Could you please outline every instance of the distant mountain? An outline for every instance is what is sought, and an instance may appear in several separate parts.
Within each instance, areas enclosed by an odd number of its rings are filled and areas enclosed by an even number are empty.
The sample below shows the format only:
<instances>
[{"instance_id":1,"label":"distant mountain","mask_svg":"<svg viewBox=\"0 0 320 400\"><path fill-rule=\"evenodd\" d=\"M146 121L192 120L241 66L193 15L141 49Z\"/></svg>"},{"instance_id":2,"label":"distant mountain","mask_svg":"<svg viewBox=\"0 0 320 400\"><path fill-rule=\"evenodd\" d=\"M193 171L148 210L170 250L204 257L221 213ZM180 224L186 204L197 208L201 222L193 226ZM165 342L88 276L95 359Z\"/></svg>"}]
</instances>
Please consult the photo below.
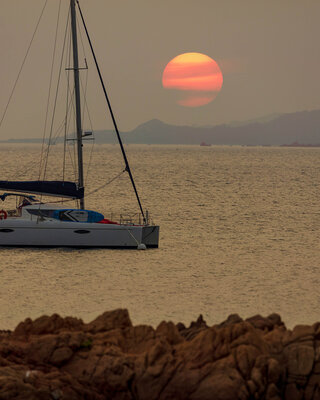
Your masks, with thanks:
<instances>
[{"instance_id":1,"label":"distant mountain","mask_svg":"<svg viewBox=\"0 0 320 400\"><path fill-rule=\"evenodd\" d=\"M269 114L271 115L267 115L260 117L248 120L242 121L234 121L230 123L228 123L228 126L235 126L233 127L239 126L243 126L251 124L256 122L259 123L269 122L269 121L273 120L281 115L282 114Z\"/></svg>"},{"instance_id":2,"label":"distant mountain","mask_svg":"<svg viewBox=\"0 0 320 400\"><path fill-rule=\"evenodd\" d=\"M320 110L314 110L272 116L253 121L246 124L208 126L204 127L180 126L170 125L156 119L151 120L140 125L131 131L122 133L122 137L125 143L154 144L199 144L202 142L215 145L277 145L290 144L295 142L314 145L320 143ZM116 138L112 131L95 133L96 140L100 143L116 143Z\"/></svg>"},{"instance_id":3,"label":"distant mountain","mask_svg":"<svg viewBox=\"0 0 320 400\"><path fill-rule=\"evenodd\" d=\"M159 120L155 119L146 122L140 125L131 131L121 133L124 143L149 144L193 144L198 145L202 142L215 145L280 145L296 143L312 145L320 144L320 110L313 110L279 115L275 115L248 122L244 125L236 123L236 124L199 127L191 126L179 126L167 124ZM114 131L109 130L107 131L95 131L95 139L97 143L117 143L117 139ZM36 142L40 140L36 139L18 140L10 140L11 143L18 142Z\"/></svg>"}]
</instances>

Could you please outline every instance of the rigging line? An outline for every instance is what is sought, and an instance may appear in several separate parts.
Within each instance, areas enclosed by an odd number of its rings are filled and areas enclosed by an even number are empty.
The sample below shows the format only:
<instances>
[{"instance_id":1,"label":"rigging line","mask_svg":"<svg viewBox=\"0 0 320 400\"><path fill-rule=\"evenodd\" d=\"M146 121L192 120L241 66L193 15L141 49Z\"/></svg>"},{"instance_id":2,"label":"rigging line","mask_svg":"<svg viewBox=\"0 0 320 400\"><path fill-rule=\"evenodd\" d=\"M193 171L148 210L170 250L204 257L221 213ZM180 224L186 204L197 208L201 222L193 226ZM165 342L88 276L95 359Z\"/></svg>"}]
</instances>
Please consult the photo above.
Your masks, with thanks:
<instances>
[{"instance_id":1,"label":"rigging line","mask_svg":"<svg viewBox=\"0 0 320 400\"><path fill-rule=\"evenodd\" d=\"M89 69L87 63L86 51L85 48L81 29L80 28L80 24L78 19L77 18L77 23L78 31L82 48L83 56L84 56L85 68L86 72L85 85L83 85L83 81L80 74L80 77L79 75L81 87L83 92L83 96L84 104L82 116L82 121L84 121L85 117L85 111L87 111L91 129L91 131L93 131L93 127L92 122L91 120L86 96L87 96L87 89L88 83ZM93 145L91 150L90 161L92 157L92 153ZM88 165L87 175L88 177L88 173L89 167Z\"/></svg>"},{"instance_id":2,"label":"rigging line","mask_svg":"<svg viewBox=\"0 0 320 400\"><path fill-rule=\"evenodd\" d=\"M93 125L91 117L87 100L87 90L88 84L89 70L87 65L86 54L84 45L81 31L80 26L77 19L78 28L79 34L80 32L80 37L82 46L82 50L85 56L86 72L85 85L83 84L83 80L80 75L80 83L83 94L83 100L84 102L82 119L84 122L85 116L85 112L86 110L87 114L92 134L93 134L93 139L94 139ZM86 175L85 182L87 182L90 169L93 156L93 150L95 145L95 141L93 140L93 141L90 152L89 158Z\"/></svg>"},{"instance_id":3,"label":"rigging line","mask_svg":"<svg viewBox=\"0 0 320 400\"><path fill-rule=\"evenodd\" d=\"M73 130L75 133L75 104L74 100L75 94L75 87L71 91L70 78L70 71L71 69L69 67L71 63L71 49L72 35L70 30L68 49L67 48L68 58L68 68L66 68L67 84L68 82L67 89L70 96L70 107L73 111L72 116L73 114L73 120L70 116L68 123L68 128L67 130L69 131L70 126L73 122ZM74 180L75 182L77 178L76 165L76 150L74 142L72 142L74 141L70 142L74 152L73 157L70 150L70 146L66 146L68 150L70 160L73 168Z\"/></svg>"},{"instance_id":4,"label":"rigging line","mask_svg":"<svg viewBox=\"0 0 320 400\"><path fill-rule=\"evenodd\" d=\"M88 164L86 176L85 181L86 183L88 180L89 173L91 166L93 157L93 153L95 145L95 138L93 138L91 147L90 152Z\"/></svg>"},{"instance_id":5,"label":"rigging line","mask_svg":"<svg viewBox=\"0 0 320 400\"><path fill-rule=\"evenodd\" d=\"M87 86L88 80L88 68L86 58L86 53L82 36L82 33L80 27L79 21L77 18L77 24L80 41L82 46L82 50L86 67L86 79L85 90L83 87L81 76L78 77L80 77L80 81L84 97L84 101L86 101ZM85 113L85 107L83 107L82 121L84 121Z\"/></svg>"},{"instance_id":6,"label":"rigging line","mask_svg":"<svg viewBox=\"0 0 320 400\"><path fill-rule=\"evenodd\" d=\"M64 131L65 123L65 118L63 118L63 119L53 135L52 140L52 144L56 144L61 137L61 132Z\"/></svg>"},{"instance_id":7,"label":"rigging line","mask_svg":"<svg viewBox=\"0 0 320 400\"><path fill-rule=\"evenodd\" d=\"M63 182L65 178L66 154L67 134L68 123L69 105L69 84L70 86L69 79L69 74L67 74L67 86L66 105L66 109L64 129L64 136L63 159L62 172L63 178ZM68 49L67 52L68 54Z\"/></svg>"},{"instance_id":8,"label":"rigging line","mask_svg":"<svg viewBox=\"0 0 320 400\"><path fill-rule=\"evenodd\" d=\"M85 57L86 55L84 43L82 36L82 32L80 28L80 25L78 19L77 20L77 25L79 34L82 47L82 50Z\"/></svg>"},{"instance_id":9,"label":"rigging line","mask_svg":"<svg viewBox=\"0 0 320 400\"><path fill-rule=\"evenodd\" d=\"M71 63L71 46L72 38L71 31L70 29L69 36L69 41L67 51L67 56L68 60L66 60L66 68L67 86L68 96L70 96L70 104L69 109L73 108L73 115L75 115L74 93L74 87L72 91L71 89L70 80L70 71L69 67ZM68 150L69 157L73 168L74 180L76 180L76 170L75 155L76 154L74 154L73 158L70 150L70 146L66 146ZM68 122L67 131L68 133L72 122L72 118L70 117ZM72 144L74 152L75 153L75 147L73 142ZM68 110L68 114L70 113ZM73 123L75 122L74 120Z\"/></svg>"},{"instance_id":10,"label":"rigging line","mask_svg":"<svg viewBox=\"0 0 320 400\"><path fill-rule=\"evenodd\" d=\"M86 109L91 127L92 131L93 129L93 125L91 119L87 101L86 100L87 90L89 70L87 63L87 61L85 49L84 45L81 31L79 23L77 18L77 23L79 35L81 40L83 55L84 53L84 58L86 66L85 71L86 69L86 81L84 86L80 75L80 82L83 93L84 98L84 102L83 113L82 119L84 120L85 112Z\"/></svg>"},{"instance_id":11,"label":"rigging line","mask_svg":"<svg viewBox=\"0 0 320 400\"><path fill-rule=\"evenodd\" d=\"M45 138L47 125L49 110L51 94L52 83L53 77L54 63L56 51L57 43L57 36L58 32L59 20L61 4L61 0L60 0L58 9L58 13L56 27L54 41L54 45L53 50L51 67L49 83L49 88L47 102L45 118L43 134L43 139L42 141L41 152L39 170L39 181L41 177L41 175L42 165L44 161L44 156Z\"/></svg>"},{"instance_id":12,"label":"rigging line","mask_svg":"<svg viewBox=\"0 0 320 400\"><path fill-rule=\"evenodd\" d=\"M58 139L60 138L59 134L63 131L65 124L65 119L64 117L58 126L53 134L52 139L52 143L55 144L56 144Z\"/></svg>"},{"instance_id":13,"label":"rigging line","mask_svg":"<svg viewBox=\"0 0 320 400\"><path fill-rule=\"evenodd\" d=\"M94 139L91 147L89 159L87 171L85 182L89 181L88 180L89 173L92 161L93 155L93 151L95 146L95 142Z\"/></svg>"},{"instance_id":14,"label":"rigging line","mask_svg":"<svg viewBox=\"0 0 320 400\"><path fill-rule=\"evenodd\" d=\"M83 110L82 120L84 121L85 117L85 111L87 111L87 115L88 117L91 130L94 137L93 126L93 125L91 117L87 100L87 91L88 81L89 69L87 63L86 51L85 49L82 31L80 28L80 24L78 18L77 20L77 25L81 44L85 62L86 68L86 73L85 84L84 86L83 81L80 74L80 81L81 87L83 94L84 105ZM90 152L88 165L86 175L85 182L87 182L91 165L93 156L93 151L95 146L95 142L93 139L93 141Z\"/></svg>"},{"instance_id":15,"label":"rigging line","mask_svg":"<svg viewBox=\"0 0 320 400\"><path fill-rule=\"evenodd\" d=\"M55 131L53 135L52 143L57 143L54 141L57 141L60 137L59 135L61 131L65 128L66 122L66 114L65 116L62 120L60 124ZM68 97L68 93L67 96L68 104L66 104L67 109L66 112L69 113L69 110L71 106L71 99L69 102Z\"/></svg>"},{"instance_id":16,"label":"rigging line","mask_svg":"<svg viewBox=\"0 0 320 400\"><path fill-rule=\"evenodd\" d=\"M67 71L67 66L69 65L70 59L70 48L71 34L69 31L69 39L67 45L66 52L65 69L67 81L66 105L65 121L64 132L63 153L62 174L63 181L65 180L66 158L67 144L67 140L68 124L70 120L68 120L69 114L69 93L70 87L69 89L70 84L69 79L69 74Z\"/></svg>"},{"instance_id":17,"label":"rigging line","mask_svg":"<svg viewBox=\"0 0 320 400\"><path fill-rule=\"evenodd\" d=\"M84 86L80 75L80 82L83 93L84 101L86 101L87 90L88 82L88 71L86 71L85 85ZM85 117L85 113L86 107L83 107L82 116L82 121L84 122Z\"/></svg>"},{"instance_id":18,"label":"rigging line","mask_svg":"<svg viewBox=\"0 0 320 400\"><path fill-rule=\"evenodd\" d=\"M87 90L83 88L83 83L81 78L80 76L80 81L82 90L84 94L84 104L85 106L83 110L83 120L84 118L84 114L86 108L88 115L91 127L91 130L93 130L93 127L86 98L86 92ZM66 72L67 78L68 85L67 86L68 94L70 93L71 100L70 101L70 105L72 102L72 106L74 111L74 116L75 114L74 93L74 88L72 92L71 93L70 84L70 80L69 76L70 76L69 68L66 68L67 72L67 74ZM74 144L73 143L74 155L72 158L71 154L70 149L68 146L68 151L71 162L73 167L74 179L76 180L77 177L76 172L76 167L75 163L76 157L76 148ZM70 63L71 53L71 32L70 35L70 44L69 42L67 53L68 53L69 61L68 67L69 67ZM91 163L92 157L93 148L94 144L92 145L89 161L90 159L89 164ZM82 42L83 51L85 54L85 50ZM86 87L87 85L87 78L86 80ZM69 125L71 120L70 118L69 123ZM81 30L80 33L81 35ZM88 78L88 73L87 76ZM88 176L88 171L87 174ZM81 40L82 41L82 37Z\"/></svg>"},{"instance_id":19,"label":"rigging line","mask_svg":"<svg viewBox=\"0 0 320 400\"><path fill-rule=\"evenodd\" d=\"M125 172L126 172L126 169L125 169L122 171L117 175L110 180L105 183L92 191L90 193L86 194L86 198L87 197L99 191L106 186L107 186L117 179ZM54 201L50 201L50 204L55 203L68 202L76 200L74 199L69 199L67 200L62 200Z\"/></svg>"},{"instance_id":20,"label":"rigging line","mask_svg":"<svg viewBox=\"0 0 320 400\"><path fill-rule=\"evenodd\" d=\"M7 178L7 180L20 179L22 179L19 177L24 177L29 175L28 172L31 172L29 171L34 170L35 162L34 160L30 161L25 164L24 163L23 170L21 165L20 165L16 167L14 173L10 174L11 178Z\"/></svg>"},{"instance_id":21,"label":"rigging line","mask_svg":"<svg viewBox=\"0 0 320 400\"><path fill-rule=\"evenodd\" d=\"M77 154L77 150L76 141L74 141L72 142L73 146L73 158L75 166L74 175L75 173L75 182L77 181L78 175L78 169ZM76 111L75 87L74 85L73 94L73 106L74 110L73 117L73 131L75 135L77 134L76 121Z\"/></svg>"},{"instance_id":22,"label":"rigging line","mask_svg":"<svg viewBox=\"0 0 320 400\"><path fill-rule=\"evenodd\" d=\"M39 26L41 20L48 1L49 0L46 0L42 10L35 29L28 47L24 58L17 77L12 90L8 101L5 108L4 112L0 121L0 128L2 125L3 121L5 117L11 101L14 93L22 71L29 53L31 47L35 36Z\"/></svg>"},{"instance_id":23,"label":"rigging line","mask_svg":"<svg viewBox=\"0 0 320 400\"><path fill-rule=\"evenodd\" d=\"M67 147L71 163L73 168L74 180L75 182L77 178L76 153L76 149L75 142L76 141L72 140L69 142L72 145L68 146ZM69 132L70 125L73 124L73 130L75 133L75 123L76 125L75 116L75 110L74 95L75 89L73 88L72 92L69 85L68 87L69 92L70 90L70 103L72 107L73 111L72 116L73 114L73 118L69 118L68 126L68 130ZM70 150L70 146L73 148L73 157ZM69 74L69 72L66 73Z\"/></svg>"},{"instance_id":24,"label":"rigging line","mask_svg":"<svg viewBox=\"0 0 320 400\"><path fill-rule=\"evenodd\" d=\"M87 100L87 94L88 74L88 70L87 73L86 78L86 82L85 91L83 88L83 84L81 78L80 80L81 86L84 93L84 98L83 117L86 109L88 117L88 118L91 130L93 136L93 140L90 152L89 161L88 163L85 181L86 183L88 179L89 172L91 165L93 155L93 151L95 144L95 139L94 134L92 121L91 117Z\"/></svg>"},{"instance_id":25,"label":"rigging line","mask_svg":"<svg viewBox=\"0 0 320 400\"><path fill-rule=\"evenodd\" d=\"M77 175L76 171L75 154L75 148L74 141L73 141L67 146L66 144L66 146L71 164L73 169L73 178L75 182L76 180ZM69 118L68 124L67 131L69 131L70 126L72 122L72 118ZM74 105L73 98L71 98L70 101L70 103L74 110ZM70 148L70 146L73 148L74 152L73 157ZM72 95L73 97L73 94Z\"/></svg>"},{"instance_id":26,"label":"rigging line","mask_svg":"<svg viewBox=\"0 0 320 400\"><path fill-rule=\"evenodd\" d=\"M62 67L66 41L68 24L67 24L65 32L61 58L59 71L58 78L56 93L54 103L53 111L50 130L49 138L48 142L47 151L44 168L43 178L45 179L47 166L48 164L48 160L53 129L55 114L56 109L59 90L60 84ZM59 13L60 11L60 6L59 8ZM61 0L60 0L60 4L61 4Z\"/></svg>"},{"instance_id":27,"label":"rigging line","mask_svg":"<svg viewBox=\"0 0 320 400\"><path fill-rule=\"evenodd\" d=\"M85 111L87 111L88 118L91 130L94 138L93 126L91 117L87 100L87 95L88 75L88 70L87 68L86 79L85 88L83 87L83 83L81 77L80 78L80 82L82 91L84 95L83 100L84 100L83 115L83 119L84 121ZM88 165L86 175L85 182L87 182L92 160L93 155L93 151L95 143L94 139L91 147Z\"/></svg>"},{"instance_id":28,"label":"rigging line","mask_svg":"<svg viewBox=\"0 0 320 400\"><path fill-rule=\"evenodd\" d=\"M82 21L86 34L89 44L94 60L100 80L110 113L116 133L123 157L125 162L126 170L128 173L135 193L144 222L146 224L146 219L143 210L142 206L136 187L130 168L124 148L113 112L106 89L102 76L97 60L92 44L84 19L81 8L80 7L79 0L76 0Z\"/></svg>"},{"instance_id":29,"label":"rigging line","mask_svg":"<svg viewBox=\"0 0 320 400\"><path fill-rule=\"evenodd\" d=\"M93 126L91 118L90 113L86 96L87 96L87 91L88 75L86 78L85 90L83 87L83 83L81 79L80 80L82 90L84 94L84 107L83 107L87 112L90 125L90 126L93 132Z\"/></svg>"},{"instance_id":30,"label":"rigging line","mask_svg":"<svg viewBox=\"0 0 320 400\"><path fill-rule=\"evenodd\" d=\"M64 143L63 164L63 181L65 177L66 157L66 152L68 127L71 119L71 117L68 121L69 113L69 102L70 80L70 76L68 70L67 72L67 68L70 64L70 59L71 51L70 53L71 43L71 30L69 33L69 38L66 51L66 58L65 67L67 82L67 86L66 107L65 124L64 139ZM72 103L72 96L70 96L70 107Z\"/></svg>"},{"instance_id":31,"label":"rigging line","mask_svg":"<svg viewBox=\"0 0 320 400\"><path fill-rule=\"evenodd\" d=\"M43 175L43 180L45 179L46 173L46 168L48 160L49 152L50 141L51 135L51 131L50 134L49 139L47 147L47 153L46 158L44 158L44 154L45 136L47 124L49 109L49 108L51 93L53 75L53 71L55 58L57 43L58 30L59 26L60 16L61 4L61 0L60 0L58 9L56 26L54 43L52 60L51 67L49 86L49 91L48 96L46 113L44 129L40 160L39 171L39 181L41 177L41 174L42 164L45 163ZM42 195L41 193L40 199L40 203L41 205ZM38 217L37 222L38 223L39 222L39 218ZM39 211L40 209L40 204L39 206Z\"/></svg>"},{"instance_id":32,"label":"rigging line","mask_svg":"<svg viewBox=\"0 0 320 400\"><path fill-rule=\"evenodd\" d=\"M86 96L87 89L88 75L87 76L85 85L85 89L81 78L80 76L80 81L81 87L83 94L84 105L83 110L83 116L82 120L84 120L84 112L87 111L89 122L92 133L94 133L93 130L93 126L91 117ZM68 86L67 84L68 95L71 94L71 97L70 104L72 104L73 110L75 110L75 107L73 99L74 95L74 89L72 93L71 92L69 80L69 72L67 72L67 78ZM89 169L92 161L93 155L93 149L95 144L93 140L93 142L90 152L88 167L85 181L87 181L89 172ZM70 157L74 170L75 179L76 179L75 164L71 156L70 149L69 152ZM76 155L74 155L74 159L76 159ZM65 134L65 138L66 140L66 136ZM74 149L75 151L75 146Z\"/></svg>"},{"instance_id":33,"label":"rigging line","mask_svg":"<svg viewBox=\"0 0 320 400\"><path fill-rule=\"evenodd\" d=\"M116 176L109 181L95 189L87 194L86 193L86 197L87 197L99 191L106 186L110 184L117 179L125 172L126 172L126 169L123 170Z\"/></svg>"},{"instance_id":34,"label":"rigging line","mask_svg":"<svg viewBox=\"0 0 320 400\"><path fill-rule=\"evenodd\" d=\"M73 157L71 155L70 151L69 146L67 146L67 133L69 129L71 122L71 118L68 119L69 111L72 106L72 98L68 99L69 95L69 90L67 93L68 104L67 102L66 107L66 112L65 117L63 121L63 124L56 133L54 137L52 142L53 144L53 141L59 139L59 133L64 127L64 132L63 139L64 137L63 146L63 160L62 179L64 182L65 176L66 164L66 160L67 148L70 156L70 160L73 168L74 178L75 180L76 174L76 167L73 161Z\"/></svg>"},{"instance_id":35,"label":"rigging line","mask_svg":"<svg viewBox=\"0 0 320 400\"><path fill-rule=\"evenodd\" d=\"M69 101L70 81L69 77L69 73L67 69L69 67L70 63L71 32L69 32L69 39L67 44L65 62L65 68L67 85L66 102L66 106L64 131L63 152L62 174L63 182L65 179L66 162L67 148L67 139L68 127L71 119L72 118L68 119L69 115L69 110L72 104L72 96L70 96L70 104ZM69 17L68 20L69 22Z\"/></svg>"},{"instance_id":36,"label":"rigging line","mask_svg":"<svg viewBox=\"0 0 320 400\"><path fill-rule=\"evenodd\" d=\"M86 71L85 84L84 84L80 74L79 78L80 84L83 95L83 104L84 102L82 113L82 120L84 124L85 117L85 113L87 110L87 113L91 130L93 133L93 127L91 119L87 101L87 97L88 77L88 68L86 68ZM86 177L84 180L84 184L87 182L90 166L92 159L92 155L94 146L94 142L93 142L90 153L88 166L87 167ZM80 29L79 28L81 40L84 54L85 57L85 50L83 45L81 33ZM85 63L87 64L86 57L85 59Z\"/></svg>"},{"instance_id":37,"label":"rigging line","mask_svg":"<svg viewBox=\"0 0 320 400\"><path fill-rule=\"evenodd\" d=\"M76 181L77 175L76 157L75 152L75 142L73 141L71 142L70 142L74 152L73 157L70 150L70 146L67 146L70 159L73 169L74 181ZM69 118L68 127L68 131L70 130L70 126L73 122L73 131L75 128L75 123L74 118ZM72 96L70 100L71 101L71 105L74 112L75 107L74 100L74 92L75 91L71 92L71 96ZM74 117L74 113L73 111L73 115Z\"/></svg>"}]
</instances>

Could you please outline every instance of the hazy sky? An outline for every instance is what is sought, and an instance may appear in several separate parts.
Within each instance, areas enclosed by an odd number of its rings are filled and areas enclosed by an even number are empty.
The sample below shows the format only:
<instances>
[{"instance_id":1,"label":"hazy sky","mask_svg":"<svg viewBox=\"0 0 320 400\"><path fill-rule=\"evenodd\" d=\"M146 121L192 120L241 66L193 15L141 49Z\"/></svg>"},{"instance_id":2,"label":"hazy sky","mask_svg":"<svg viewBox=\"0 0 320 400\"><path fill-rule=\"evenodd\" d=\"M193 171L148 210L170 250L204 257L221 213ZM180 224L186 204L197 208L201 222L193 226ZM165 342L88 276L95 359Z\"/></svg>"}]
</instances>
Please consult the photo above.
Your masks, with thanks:
<instances>
[{"instance_id":1,"label":"hazy sky","mask_svg":"<svg viewBox=\"0 0 320 400\"><path fill-rule=\"evenodd\" d=\"M213 125L228 122L252 119L269 114L310 110L320 107L320 42L320 1L284 0L161 0L81 0L81 4L118 122L120 130L129 130L150 119L157 118L165 122L182 125ZM6 118L0 130L0 139L24 137L41 137L43 133L44 117L59 0L49 0L37 35L19 82ZM164 68L171 59L184 52L198 52L206 54L218 62L224 77L223 89L212 103L198 108L188 108L177 105L171 92L162 88L161 79ZM45 0L0 0L0 47L1 51L0 76L0 116L4 109ZM94 91L88 92L88 105L96 129L111 128L110 119L105 117L103 99L98 92L97 83L93 81ZM62 0L60 32L64 31L68 0ZM87 50L88 65L93 65ZM94 77L93 66L88 75ZM80 64L84 65L82 53Z\"/></svg>"}]
</instances>

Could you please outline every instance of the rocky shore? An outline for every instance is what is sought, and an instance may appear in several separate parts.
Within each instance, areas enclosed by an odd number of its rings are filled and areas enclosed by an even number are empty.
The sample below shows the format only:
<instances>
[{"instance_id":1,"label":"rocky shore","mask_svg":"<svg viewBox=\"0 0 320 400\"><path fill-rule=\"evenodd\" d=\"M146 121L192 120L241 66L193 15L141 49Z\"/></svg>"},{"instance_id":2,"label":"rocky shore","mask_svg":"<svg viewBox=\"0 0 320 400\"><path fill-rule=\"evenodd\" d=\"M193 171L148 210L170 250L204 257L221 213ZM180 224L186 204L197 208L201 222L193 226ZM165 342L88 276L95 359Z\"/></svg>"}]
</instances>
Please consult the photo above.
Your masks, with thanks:
<instances>
[{"instance_id":1,"label":"rocky shore","mask_svg":"<svg viewBox=\"0 0 320 400\"><path fill-rule=\"evenodd\" d=\"M320 400L320 322L310 326L297 326L292 330L287 329L277 313L265 318L258 315L243 321L238 315L232 315L221 324L208 327L201 316L187 328L181 323L163 322L155 329L147 325L132 326L127 310L115 310L103 314L88 324L79 319L70 317L62 318L58 315L44 316L35 320L27 319L18 325L14 331L0 331L0 399L86 400L100 400L104 399L123 400L137 399L142 400L180 399L201 400L240 400L253 399Z\"/></svg>"}]
</instances>

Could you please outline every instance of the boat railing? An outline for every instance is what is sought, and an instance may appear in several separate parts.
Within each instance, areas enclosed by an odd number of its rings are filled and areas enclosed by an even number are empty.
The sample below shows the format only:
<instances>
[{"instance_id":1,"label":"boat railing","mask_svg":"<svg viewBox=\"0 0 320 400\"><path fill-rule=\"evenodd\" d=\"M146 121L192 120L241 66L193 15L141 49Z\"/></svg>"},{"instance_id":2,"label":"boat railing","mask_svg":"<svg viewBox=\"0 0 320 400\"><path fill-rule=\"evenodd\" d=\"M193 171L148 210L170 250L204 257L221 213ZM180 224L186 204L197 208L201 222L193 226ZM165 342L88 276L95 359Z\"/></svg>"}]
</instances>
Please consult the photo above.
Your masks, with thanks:
<instances>
[{"instance_id":1,"label":"boat railing","mask_svg":"<svg viewBox=\"0 0 320 400\"><path fill-rule=\"evenodd\" d=\"M120 214L120 218L119 223L122 225L149 225L151 221L150 218L148 211L147 211L145 215L145 222L141 213L127 214Z\"/></svg>"}]
</instances>

